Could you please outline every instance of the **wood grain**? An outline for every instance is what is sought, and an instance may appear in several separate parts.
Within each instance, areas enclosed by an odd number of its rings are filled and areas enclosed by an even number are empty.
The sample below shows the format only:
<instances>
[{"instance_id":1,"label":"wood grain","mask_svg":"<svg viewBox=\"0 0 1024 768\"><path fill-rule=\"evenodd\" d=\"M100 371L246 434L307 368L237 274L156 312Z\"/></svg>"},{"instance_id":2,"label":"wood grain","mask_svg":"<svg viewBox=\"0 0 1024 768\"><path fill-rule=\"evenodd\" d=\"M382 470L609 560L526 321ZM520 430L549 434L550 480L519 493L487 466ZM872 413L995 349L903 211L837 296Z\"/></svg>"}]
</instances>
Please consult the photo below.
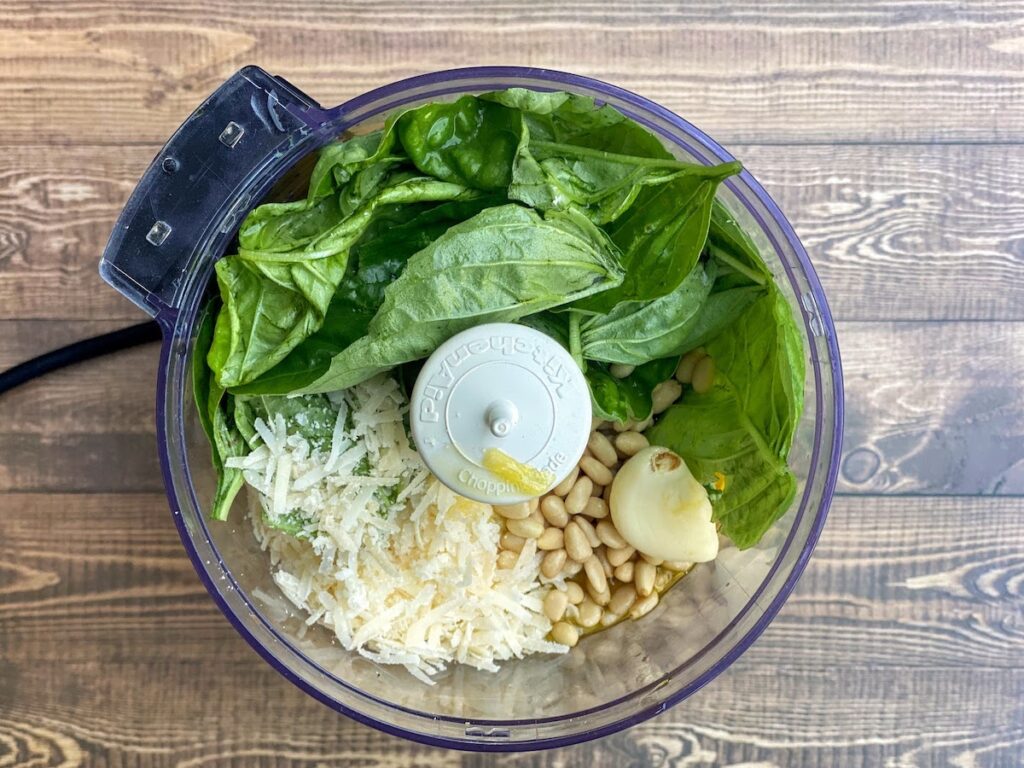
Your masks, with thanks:
<instances>
[{"instance_id":1,"label":"wood grain","mask_svg":"<svg viewBox=\"0 0 1024 768\"><path fill-rule=\"evenodd\" d=\"M269 13L263 3L194 2L150 7L127 3L89 3L73 0L48 5L44 14L33 2L6 3L0 21L4 66L0 71L0 95L5 103L4 144L161 142L210 90L241 65L255 62L286 78L329 106L398 78L451 67L507 63L552 67L597 76L644 94L676 110L723 141L929 141L933 140L1018 141L1024 136L1024 6L1002 2L993 14L965 11L956 3L909 3L879 11L862 2L851 11L837 3L826 4L824 13L790 2L766 24L764 12L748 2L732 8L701 3L685 11L671 3L572 3L557 9L543 2L466 4L458 2L419 5L318 2L279 4Z\"/></svg>"},{"instance_id":2,"label":"wood grain","mask_svg":"<svg viewBox=\"0 0 1024 768\"><path fill-rule=\"evenodd\" d=\"M1024 152L978 145L784 147L736 144L730 148L769 190L790 219L810 253L836 315L847 320L920 320L925 319L1024 320L1024 198L1018 180L1024 176ZM0 319L61 317L134 321L142 314L99 279L97 261L116 218L137 179L157 151L157 147L92 147L72 147L55 154L31 147L17 148L0 157Z\"/></svg>"}]
</instances>

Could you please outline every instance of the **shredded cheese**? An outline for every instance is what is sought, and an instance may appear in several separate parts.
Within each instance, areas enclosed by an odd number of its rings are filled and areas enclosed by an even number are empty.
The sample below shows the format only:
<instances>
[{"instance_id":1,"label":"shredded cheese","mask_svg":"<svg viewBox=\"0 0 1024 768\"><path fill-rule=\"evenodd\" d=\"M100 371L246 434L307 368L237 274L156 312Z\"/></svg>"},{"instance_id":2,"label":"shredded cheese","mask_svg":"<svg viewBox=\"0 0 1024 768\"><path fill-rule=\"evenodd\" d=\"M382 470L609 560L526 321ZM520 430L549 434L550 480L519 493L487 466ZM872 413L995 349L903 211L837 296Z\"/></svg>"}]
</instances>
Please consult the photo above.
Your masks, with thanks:
<instances>
[{"instance_id":1,"label":"shredded cheese","mask_svg":"<svg viewBox=\"0 0 1024 768\"><path fill-rule=\"evenodd\" d=\"M459 497L432 477L409 442L402 420L408 404L395 379L380 375L363 384L328 396L338 413L330 445L315 448L279 416L269 424L257 418L255 427L264 444L230 465L240 468L252 492L251 517L254 531L263 548L269 550L276 584L291 602L334 631L341 645L379 663L404 665L416 678L426 682L454 661L494 672L501 661L538 652L563 653L569 648L546 640L552 625L543 613L542 596L551 582L538 574L542 554L528 541L513 568L497 568L498 541L501 529L490 506Z\"/></svg>"}]
</instances>

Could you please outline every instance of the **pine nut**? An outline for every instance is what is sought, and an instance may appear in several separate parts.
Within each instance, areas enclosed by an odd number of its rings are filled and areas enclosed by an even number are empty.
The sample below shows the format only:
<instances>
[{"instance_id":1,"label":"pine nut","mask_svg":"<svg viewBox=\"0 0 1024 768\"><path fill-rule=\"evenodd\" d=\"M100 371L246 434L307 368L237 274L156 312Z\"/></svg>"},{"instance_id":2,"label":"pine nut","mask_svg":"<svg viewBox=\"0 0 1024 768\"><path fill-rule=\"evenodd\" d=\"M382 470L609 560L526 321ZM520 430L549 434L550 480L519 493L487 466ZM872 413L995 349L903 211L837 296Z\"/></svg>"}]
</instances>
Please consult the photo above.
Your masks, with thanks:
<instances>
[{"instance_id":1,"label":"pine nut","mask_svg":"<svg viewBox=\"0 0 1024 768\"><path fill-rule=\"evenodd\" d=\"M601 542L592 524L586 519L582 517L578 517L573 521L581 530L585 535L590 546L595 549L601 545Z\"/></svg>"},{"instance_id":2,"label":"pine nut","mask_svg":"<svg viewBox=\"0 0 1024 768\"><path fill-rule=\"evenodd\" d=\"M661 565L664 561L663 559L654 557L641 552L641 558L652 565L656 566Z\"/></svg>"},{"instance_id":3,"label":"pine nut","mask_svg":"<svg viewBox=\"0 0 1024 768\"><path fill-rule=\"evenodd\" d=\"M620 433L634 429L635 423L632 419L629 419L624 422L612 422L612 428L616 433Z\"/></svg>"},{"instance_id":4,"label":"pine nut","mask_svg":"<svg viewBox=\"0 0 1024 768\"><path fill-rule=\"evenodd\" d=\"M578 621L581 627L588 628L596 626L600 621L602 614L601 608L593 601L586 597L578 606L578 610L579 616Z\"/></svg>"},{"instance_id":5,"label":"pine nut","mask_svg":"<svg viewBox=\"0 0 1024 768\"><path fill-rule=\"evenodd\" d=\"M497 561L497 569L510 569L515 566L519 556L517 552L509 550L503 550L498 554Z\"/></svg>"},{"instance_id":6,"label":"pine nut","mask_svg":"<svg viewBox=\"0 0 1024 768\"><path fill-rule=\"evenodd\" d=\"M619 549L627 547L628 543L617 530L614 524L611 520L603 519L598 522L596 526L596 532L601 542L611 549Z\"/></svg>"},{"instance_id":7,"label":"pine nut","mask_svg":"<svg viewBox=\"0 0 1024 768\"><path fill-rule=\"evenodd\" d=\"M598 484L594 484L592 490L591 498L602 498L606 487Z\"/></svg>"},{"instance_id":8,"label":"pine nut","mask_svg":"<svg viewBox=\"0 0 1024 768\"><path fill-rule=\"evenodd\" d=\"M654 587L654 591L660 593L664 591L675 578L675 574L660 567L657 570Z\"/></svg>"},{"instance_id":9,"label":"pine nut","mask_svg":"<svg viewBox=\"0 0 1024 768\"><path fill-rule=\"evenodd\" d=\"M636 591L632 585L624 584L615 589L607 606L607 610L613 613L621 615L625 614L633 605L637 597Z\"/></svg>"},{"instance_id":10,"label":"pine nut","mask_svg":"<svg viewBox=\"0 0 1024 768\"><path fill-rule=\"evenodd\" d=\"M702 347L689 352L682 357L675 372L675 378L679 383L684 384L691 383L693 378L694 370L697 362L706 355Z\"/></svg>"},{"instance_id":11,"label":"pine nut","mask_svg":"<svg viewBox=\"0 0 1024 768\"><path fill-rule=\"evenodd\" d=\"M613 485L611 484L606 486L602 495L602 497L606 504L610 503L611 492Z\"/></svg>"},{"instance_id":12,"label":"pine nut","mask_svg":"<svg viewBox=\"0 0 1024 768\"><path fill-rule=\"evenodd\" d=\"M607 555L608 560L614 568L617 568L630 560L635 555L635 549L628 545L621 548L608 548Z\"/></svg>"},{"instance_id":13,"label":"pine nut","mask_svg":"<svg viewBox=\"0 0 1024 768\"><path fill-rule=\"evenodd\" d=\"M550 527L545 529L537 541L537 549L544 551L559 550L563 548L563 533L562 529L554 527Z\"/></svg>"},{"instance_id":14,"label":"pine nut","mask_svg":"<svg viewBox=\"0 0 1024 768\"><path fill-rule=\"evenodd\" d=\"M526 541L521 537L507 531L501 535L499 543L501 548L507 550L517 553L521 552Z\"/></svg>"},{"instance_id":15,"label":"pine nut","mask_svg":"<svg viewBox=\"0 0 1024 768\"><path fill-rule=\"evenodd\" d=\"M650 612L658 603L658 593L651 593L651 594L638 600L633 606L629 614L631 618L636 619L640 618Z\"/></svg>"},{"instance_id":16,"label":"pine nut","mask_svg":"<svg viewBox=\"0 0 1024 768\"><path fill-rule=\"evenodd\" d=\"M608 505L603 497L592 496L587 502L581 514L594 519L602 519L607 517L609 513Z\"/></svg>"},{"instance_id":17,"label":"pine nut","mask_svg":"<svg viewBox=\"0 0 1024 768\"><path fill-rule=\"evenodd\" d=\"M533 520L542 525L545 525L545 521L542 514L539 510L539 502L531 511L529 516L527 519Z\"/></svg>"},{"instance_id":18,"label":"pine nut","mask_svg":"<svg viewBox=\"0 0 1024 768\"><path fill-rule=\"evenodd\" d=\"M592 600L599 605L603 606L607 605L610 599L610 592L607 587L602 591L596 590L592 584L587 580L586 587L587 593L591 600Z\"/></svg>"},{"instance_id":19,"label":"pine nut","mask_svg":"<svg viewBox=\"0 0 1024 768\"><path fill-rule=\"evenodd\" d=\"M594 554L598 559L601 564L607 579L612 579L613 568L607 559L605 546L602 546L594 550Z\"/></svg>"},{"instance_id":20,"label":"pine nut","mask_svg":"<svg viewBox=\"0 0 1024 768\"><path fill-rule=\"evenodd\" d=\"M500 516L509 520L518 520L525 519L530 516L531 510L528 502L521 502L521 503L510 505L498 505L493 508Z\"/></svg>"},{"instance_id":21,"label":"pine nut","mask_svg":"<svg viewBox=\"0 0 1024 768\"><path fill-rule=\"evenodd\" d=\"M578 642L579 638L579 630L574 626L564 621L560 621L553 625L551 633L553 641L571 647L575 646Z\"/></svg>"},{"instance_id":22,"label":"pine nut","mask_svg":"<svg viewBox=\"0 0 1024 768\"><path fill-rule=\"evenodd\" d=\"M579 472L578 466L575 466L550 492L558 497L565 497L570 491L576 482Z\"/></svg>"},{"instance_id":23,"label":"pine nut","mask_svg":"<svg viewBox=\"0 0 1024 768\"><path fill-rule=\"evenodd\" d=\"M695 393L702 394L709 392L713 387L715 371L714 360L709 356L698 361L693 371L692 386Z\"/></svg>"},{"instance_id":24,"label":"pine nut","mask_svg":"<svg viewBox=\"0 0 1024 768\"><path fill-rule=\"evenodd\" d=\"M544 598L543 609L545 615L551 622L558 622L563 618L568 604L568 597L565 592L560 591L556 589L552 589Z\"/></svg>"},{"instance_id":25,"label":"pine nut","mask_svg":"<svg viewBox=\"0 0 1024 768\"><path fill-rule=\"evenodd\" d=\"M618 455L611 441L603 434L595 431L591 435L588 442L588 446L594 457L598 459L601 463L610 468L616 464L618 460Z\"/></svg>"},{"instance_id":26,"label":"pine nut","mask_svg":"<svg viewBox=\"0 0 1024 768\"><path fill-rule=\"evenodd\" d=\"M602 428L606 424L605 420L604 420L597 416L592 416L591 430L596 431Z\"/></svg>"},{"instance_id":27,"label":"pine nut","mask_svg":"<svg viewBox=\"0 0 1024 768\"><path fill-rule=\"evenodd\" d=\"M600 622L602 628L607 628L619 622L622 618L621 614L614 613L606 609L602 614Z\"/></svg>"},{"instance_id":28,"label":"pine nut","mask_svg":"<svg viewBox=\"0 0 1024 768\"><path fill-rule=\"evenodd\" d=\"M593 456L584 456L579 462L581 470L597 485L605 486L612 482L613 476L611 472L607 466Z\"/></svg>"},{"instance_id":29,"label":"pine nut","mask_svg":"<svg viewBox=\"0 0 1024 768\"><path fill-rule=\"evenodd\" d=\"M571 515L577 515L583 510L587 501L591 495L593 487L593 482L588 476L581 476L575 482L565 499L565 504L567 512Z\"/></svg>"},{"instance_id":30,"label":"pine nut","mask_svg":"<svg viewBox=\"0 0 1024 768\"><path fill-rule=\"evenodd\" d=\"M628 431L617 435L614 442L614 445L618 452L627 457L634 455L644 448L648 447L649 442L643 434L633 431Z\"/></svg>"},{"instance_id":31,"label":"pine nut","mask_svg":"<svg viewBox=\"0 0 1024 768\"><path fill-rule=\"evenodd\" d=\"M567 555L564 549L557 549L546 553L543 558L541 563L540 570L543 576L549 579L553 579L558 576L565 564L567 559Z\"/></svg>"},{"instance_id":32,"label":"pine nut","mask_svg":"<svg viewBox=\"0 0 1024 768\"><path fill-rule=\"evenodd\" d=\"M626 378L634 372L636 366L627 364L616 363L609 365L609 373L614 377L620 379Z\"/></svg>"},{"instance_id":33,"label":"pine nut","mask_svg":"<svg viewBox=\"0 0 1024 768\"><path fill-rule=\"evenodd\" d=\"M600 560L597 556L593 554L583 562L585 575L596 592L602 593L608 591L608 583L604 568Z\"/></svg>"},{"instance_id":34,"label":"pine nut","mask_svg":"<svg viewBox=\"0 0 1024 768\"><path fill-rule=\"evenodd\" d=\"M625 583L632 582L634 574L634 561L627 561L616 567L613 572L613 576L617 581Z\"/></svg>"},{"instance_id":35,"label":"pine nut","mask_svg":"<svg viewBox=\"0 0 1024 768\"><path fill-rule=\"evenodd\" d=\"M568 557L566 563L561 572L562 577L567 579L576 576L582 569L582 564Z\"/></svg>"},{"instance_id":36,"label":"pine nut","mask_svg":"<svg viewBox=\"0 0 1024 768\"><path fill-rule=\"evenodd\" d=\"M592 549L584 533L575 520L568 524L564 530L564 545L569 557L578 562L585 562L592 554Z\"/></svg>"},{"instance_id":37,"label":"pine nut","mask_svg":"<svg viewBox=\"0 0 1024 768\"><path fill-rule=\"evenodd\" d=\"M527 503L531 512L534 513L538 511L540 502L540 497L532 497Z\"/></svg>"},{"instance_id":38,"label":"pine nut","mask_svg":"<svg viewBox=\"0 0 1024 768\"><path fill-rule=\"evenodd\" d=\"M570 604L575 605L579 605L585 599L584 591L577 582L570 581L566 583L566 593Z\"/></svg>"},{"instance_id":39,"label":"pine nut","mask_svg":"<svg viewBox=\"0 0 1024 768\"><path fill-rule=\"evenodd\" d=\"M659 414L664 411L679 398L682 393L682 385L674 379L670 379L659 383L654 389L652 393L652 414Z\"/></svg>"},{"instance_id":40,"label":"pine nut","mask_svg":"<svg viewBox=\"0 0 1024 768\"><path fill-rule=\"evenodd\" d=\"M640 422L636 423L633 429L638 432L642 433L647 429L653 424L653 414L646 419Z\"/></svg>"},{"instance_id":41,"label":"pine nut","mask_svg":"<svg viewBox=\"0 0 1024 768\"><path fill-rule=\"evenodd\" d=\"M509 520L506 526L509 532L525 539L537 539L544 531L544 524L532 518L527 518L522 520Z\"/></svg>"},{"instance_id":42,"label":"pine nut","mask_svg":"<svg viewBox=\"0 0 1024 768\"><path fill-rule=\"evenodd\" d=\"M693 563L678 561L665 561L662 565L662 567L671 572L677 573L689 570L693 565Z\"/></svg>"},{"instance_id":43,"label":"pine nut","mask_svg":"<svg viewBox=\"0 0 1024 768\"><path fill-rule=\"evenodd\" d=\"M634 570L634 583L638 594L644 598L653 592L657 568L646 561L642 560L636 563Z\"/></svg>"},{"instance_id":44,"label":"pine nut","mask_svg":"<svg viewBox=\"0 0 1024 768\"><path fill-rule=\"evenodd\" d=\"M553 526L560 528L564 528L569 520L569 516L565 508L565 503L560 497L553 495L548 495L540 502L540 511L548 523Z\"/></svg>"}]
</instances>

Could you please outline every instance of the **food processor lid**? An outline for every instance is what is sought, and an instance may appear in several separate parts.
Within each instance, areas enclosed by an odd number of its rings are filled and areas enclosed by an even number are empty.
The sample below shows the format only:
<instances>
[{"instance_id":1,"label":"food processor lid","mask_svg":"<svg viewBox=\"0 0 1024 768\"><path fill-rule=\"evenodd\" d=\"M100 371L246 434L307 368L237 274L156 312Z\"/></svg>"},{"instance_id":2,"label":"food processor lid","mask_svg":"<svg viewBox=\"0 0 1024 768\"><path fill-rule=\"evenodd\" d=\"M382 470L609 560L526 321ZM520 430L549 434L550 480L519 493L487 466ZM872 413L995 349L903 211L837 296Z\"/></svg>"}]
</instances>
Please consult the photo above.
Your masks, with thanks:
<instances>
[{"instance_id":1,"label":"food processor lid","mask_svg":"<svg viewBox=\"0 0 1024 768\"><path fill-rule=\"evenodd\" d=\"M508 323L488 323L463 331L439 346L424 364L411 394L410 419L413 439L425 463L439 480L460 495L491 504L511 504L534 498L554 486L576 465L588 442L591 424L591 406L588 386L580 369L569 353L554 339L530 327ZM521 472L544 477L545 486L537 492L483 466L488 451L497 451L522 465Z\"/></svg>"}]
</instances>

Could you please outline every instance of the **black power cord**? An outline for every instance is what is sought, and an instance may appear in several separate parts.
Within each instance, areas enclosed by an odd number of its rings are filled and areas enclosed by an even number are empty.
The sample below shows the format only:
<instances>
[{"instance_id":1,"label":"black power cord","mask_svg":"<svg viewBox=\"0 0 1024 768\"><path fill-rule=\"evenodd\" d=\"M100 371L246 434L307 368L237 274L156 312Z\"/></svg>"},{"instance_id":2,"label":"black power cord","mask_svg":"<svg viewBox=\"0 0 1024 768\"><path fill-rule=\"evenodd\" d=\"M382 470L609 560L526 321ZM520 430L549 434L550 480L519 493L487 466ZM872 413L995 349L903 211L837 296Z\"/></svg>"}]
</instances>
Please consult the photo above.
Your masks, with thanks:
<instances>
[{"instance_id":1,"label":"black power cord","mask_svg":"<svg viewBox=\"0 0 1024 768\"><path fill-rule=\"evenodd\" d=\"M0 395L31 380L63 367L143 344L161 340L161 329L155 321L148 321L95 337L82 340L36 357L20 364L0 374Z\"/></svg>"}]
</instances>

